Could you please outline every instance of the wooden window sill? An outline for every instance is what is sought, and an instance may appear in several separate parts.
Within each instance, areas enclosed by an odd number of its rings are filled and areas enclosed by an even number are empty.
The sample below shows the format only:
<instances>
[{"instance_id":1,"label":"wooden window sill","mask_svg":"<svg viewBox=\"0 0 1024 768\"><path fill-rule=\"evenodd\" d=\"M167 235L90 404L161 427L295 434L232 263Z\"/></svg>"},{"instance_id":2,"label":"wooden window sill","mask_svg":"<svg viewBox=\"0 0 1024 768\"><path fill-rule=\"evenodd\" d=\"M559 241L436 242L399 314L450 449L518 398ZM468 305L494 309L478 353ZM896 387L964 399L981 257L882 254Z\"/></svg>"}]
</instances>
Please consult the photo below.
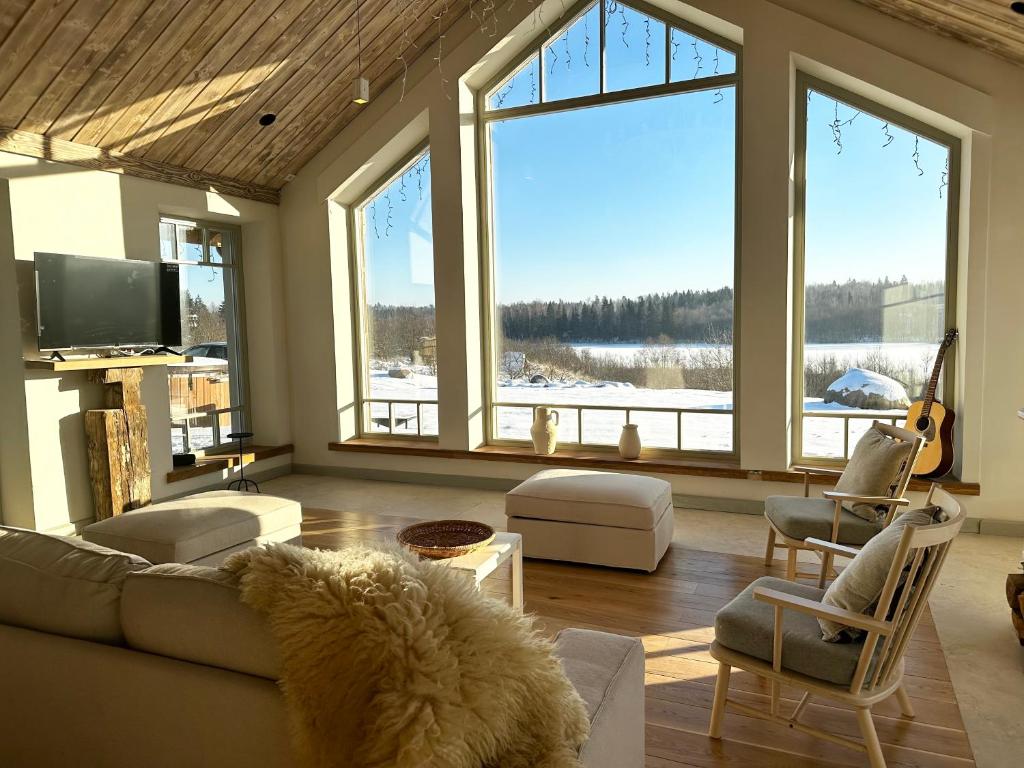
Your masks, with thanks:
<instances>
[{"instance_id":1,"label":"wooden window sill","mask_svg":"<svg viewBox=\"0 0 1024 768\"><path fill-rule=\"evenodd\" d=\"M220 452L197 456L196 465L176 468L167 473L165 482L172 483L203 475L217 473L239 465L239 455L237 449L231 451L225 448ZM243 453L244 464L248 465L256 461L293 453L293 444L266 446L254 445L245 447Z\"/></svg>"},{"instance_id":2,"label":"wooden window sill","mask_svg":"<svg viewBox=\"0 0 1024 768\"><path fill-rule=\"evenodd\" d=\"M726 462L678 460L661 457L642 457L636 460L624 460L611 451L562 450L550 455L538 455L526 447L491 445L472 450L443 449L434 444L411 440L359 438L327 444L331 451L485 461L495 461L613 470L632 470L661 474L775 482L803 483L803 472L747 470ZM980 495L980 484L966 483L953 478L946 478L939 481L949 492L959 495ZM910 488L916 491L926 491L932 481L912 480ZM830 485L835 481L827 477L812 475L811 483Z\"/></svg>"}]
</instances>

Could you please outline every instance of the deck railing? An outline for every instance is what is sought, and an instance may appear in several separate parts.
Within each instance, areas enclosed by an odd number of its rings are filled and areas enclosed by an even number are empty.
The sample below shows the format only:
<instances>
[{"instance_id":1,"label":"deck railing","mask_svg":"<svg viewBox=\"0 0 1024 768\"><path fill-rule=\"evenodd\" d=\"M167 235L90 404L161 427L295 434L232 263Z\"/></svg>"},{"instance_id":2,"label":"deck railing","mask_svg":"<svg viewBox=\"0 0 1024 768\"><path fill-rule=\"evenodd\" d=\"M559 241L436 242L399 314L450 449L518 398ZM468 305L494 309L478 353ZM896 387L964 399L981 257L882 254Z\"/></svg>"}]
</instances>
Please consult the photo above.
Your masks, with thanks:
<instances>
[{"instance_id":1,"label":"deck railing","mask_svg":"<svg viewBox=\"0 0 1024 768\"><path fill-rule=\"evenodd\" d=\"M413 433L412 429L406 430L401 429L414 423L416 437L436 437L436 431L428 432L424 430L423 419L423 406L432 406L436 409L438 405L438 400L393 399L387 398L365 398L363 402L364 414L364 429L371 434L386 434L412 437ZM415 407L415 416L395 415L395 405L410 405ZM387 416L375 415L373 405L387 405ZM374 425L382 429L374 429Z\"/></svg>"},{"instance_id":2,"label":"deck railing","mask_svg":"<svg viewBox=\"0 0 1024 768\"><path fill-rule=\"evenodd\" d=\"M842 459L847 461L850 457L851 446L850 437L850 421L877 421L899 427L906 418L906 411L824 411L804 410L802 419L835 419L843 421L843 448ZM802 441L803 454L809 458L840 458L829 456L822 456L817 454L807 455L806 437Z\"/></svg>"},{"instance_id":3,"label":"deck railing","mask_svg":"<svg viewBox=\"0 0 1024 768\"><path fill-rule=\"evenodd\" d=\"M569 411L576 411L576 431L575 438L560 431L559 442L581 447L587 445L611 445L615 443L596 443L584 441L584 411L625 413L625 424L633 424L632 415L636 413L660 413L675 416L675 451L711 452L727 454L732 452L733 448L724 449L706 448L683 448L684 431L684 415L707 415L730 417L729 442L732 446L732 408L695 408L656 406L611 405L599 405L579 403L548 403L499 401L491 403L493 422L496 428L500 426L499 408L513 408L532 409L539 407L548 407L562 412ZM673 446L655 445L651 444L650 447L673 450ZM517 438L501 438L495 433L494 437L501 440L517 440Z\"/></svg>"}]
</instances>

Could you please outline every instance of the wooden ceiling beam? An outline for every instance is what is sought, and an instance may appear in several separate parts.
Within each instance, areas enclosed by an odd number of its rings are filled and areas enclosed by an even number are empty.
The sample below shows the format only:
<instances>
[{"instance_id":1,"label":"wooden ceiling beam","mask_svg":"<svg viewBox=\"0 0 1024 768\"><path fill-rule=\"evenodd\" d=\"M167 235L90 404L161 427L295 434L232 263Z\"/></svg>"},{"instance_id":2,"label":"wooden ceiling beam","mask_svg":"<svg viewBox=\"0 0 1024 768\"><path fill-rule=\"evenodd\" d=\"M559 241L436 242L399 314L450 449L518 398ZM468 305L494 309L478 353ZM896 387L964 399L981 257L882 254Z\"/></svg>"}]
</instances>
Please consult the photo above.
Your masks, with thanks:
<instances>
[{"instance_id":1,"label":"wooden ceiling beam","mask_svg":"<svg viewBox=\"0 0 1024 768\"><path fill-rule=\"evenodd\" d=\"M70 164L93 170L106 171L264 202L277 205L279 201L279 191L271 188L159 163L113 151L31 133L14 128L0 127L0 152L7 152L50 161Z\"/></svg>"}]
</instances>

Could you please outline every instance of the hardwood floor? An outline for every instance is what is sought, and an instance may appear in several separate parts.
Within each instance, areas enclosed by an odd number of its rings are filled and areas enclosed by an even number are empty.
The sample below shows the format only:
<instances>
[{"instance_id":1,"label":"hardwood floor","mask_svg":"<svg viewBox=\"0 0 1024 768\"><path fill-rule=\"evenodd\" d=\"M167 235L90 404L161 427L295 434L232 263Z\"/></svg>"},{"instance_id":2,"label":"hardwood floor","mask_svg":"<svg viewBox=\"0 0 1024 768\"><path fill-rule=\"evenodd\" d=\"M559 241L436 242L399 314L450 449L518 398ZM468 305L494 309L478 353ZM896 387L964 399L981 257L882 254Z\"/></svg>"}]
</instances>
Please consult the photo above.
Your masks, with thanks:
<instances>
[{"instance_id":1,"label":"hardwood floor","mask_svg":"<svg viewBox=\"0 0 1024 768\"><path fill-rule=\"evenodd\" d=\"M804 768L865 765L863 754L759 719L728 713L720 743L706 737L717 666L708 653L715 612L752 581L765 574L783 576L782 562L767 570L759 558L702 551L673 545L654 575L528 559L524 572L526 610L536 615L539 628L551 635L569 625L641 637L646 651L647 768L710 767ZM875 723L889 767L916 766L923 768L964 768L975 765L931 615L925 615L906 654L906 684L917 714L914 720L902 719L894 698L875 707ZM382 542L392 539L395 531L417 519L306 508L302 535L307 546L333 548L356 542ZM853 711L835 703L818 700L808 706L805 721L850 737L859 735ZM734 669L730 696L753 706L767 706L768 688L760 678ZM487 593L507 600L510 588L508 569L495 573L483 583ZM784 706L796 706L796 692L783 689Z\"/></svg>"}]
</instances>

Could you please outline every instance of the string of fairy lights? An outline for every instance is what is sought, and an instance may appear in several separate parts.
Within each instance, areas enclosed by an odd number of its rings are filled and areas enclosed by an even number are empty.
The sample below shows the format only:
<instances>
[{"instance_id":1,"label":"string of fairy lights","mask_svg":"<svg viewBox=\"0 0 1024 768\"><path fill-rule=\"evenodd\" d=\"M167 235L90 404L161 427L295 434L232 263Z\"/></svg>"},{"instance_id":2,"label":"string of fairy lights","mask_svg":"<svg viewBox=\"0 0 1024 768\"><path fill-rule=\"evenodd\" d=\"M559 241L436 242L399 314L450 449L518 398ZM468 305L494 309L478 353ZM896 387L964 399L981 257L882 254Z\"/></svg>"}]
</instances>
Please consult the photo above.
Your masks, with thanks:
<instances>
[{"instance_id":1,"label":"string of fairy lights","mask_svg":"<svg viewBox=\"0 0 1024 768\"><path fill-rule=\"evenodd\" d=\"M389 237L394 227L394 213L395 205L391 194L396 194L402 203L407 202L411 193L410 186L415 186L418 201L422 203L426 189L426 176L430 166L430 154L425 152L396 178L391 181L382 193L371 200L368 207L371 227L377 240ZM385 208L379 220L377 209L378 202L382 203Z\"/></svg>"},{"instance_id":2,"label":"string of fairy lights","mask_svg":"<svg viewBox=\"0 0 1024 768\"><path fill-rule=\"evenodd\" d=\"M515 93L520 74L525 73L529 89L528 105L538 103L537 67L544 65L547 76L554 76L559 69L572 70L574 59L570 34L577 28L582 36L581 58L586 69L591 69L591 39L590 24L594 5L579 15L574 23L567 25L555 38L542 45L539 53L535 54L492 95L492 108L501 110ZM631 49L630 29L634 26L626 12L642 19L643 65L649 68L655 63L652 54L655 33L653 25L663 23L630 8L617 0L604 0L605 29L615 31L624 48ZM669 27L666 31L669 37L670 58L672 62L683 61L679 58L681 46L685 43L692 48L694 72L689 79L693 80L721 75L721 49L697 36ZM721 88L713 91L714 103L721 103L725 98ZM711 50L710 64L706 63L707 55L700 50L702 45ZM705 72L709 65L713 71Z\"/></svg>"},{"instance_id":3,"label":"string of fairy lights","mask_svg":"<svg viewBox=\"0 0 1024 768\"><path fill-rule=\"evenodd\" d=\"M840 101L827 95L808 89L807 94L807 103L811 104L812 94L833 101L833 120L827 124L832 133L832 140L837 155L841 155L844 149L843 138L843 129L852 125L864 112L851 107L852 114L844 119L840 117ZM920 136L913 134L913 150L911 154L911 162L918 176L922 177L926 175L926 169L921 165ZM944 198L949 185L949 157L947 152L943 169L939 173L938 195L940 199ZM888 121L880 120L881 124L882 139L881 148L885 149L891 146L896 138Z\"/></svg>"},{"instance_id":4,"label":"string of fairy lights","mask_svg":"<svg viewBox=\"0 0 1024 768\"><path fill-rule=\"evenodd\" d=\"M521 74L526 70L529 89L529 104L538 104L538 71L545 63L542 53L548 53L549 74L553 75L559 65L571 72L574 62L569 32L582 21L582 61L585 68L592 68L591 47L593 43L590 27L591 6L579 16L577 22L564 28L556 40L545 44L492 95L492 109L501 109L512 95ZM445 0L432 11L436 0L392 0L403 31L399 52L395 59L401 67L401 85L400 102L405 97L410 61L418 55L419 47L410 32L424 13L432 13L431 20L437 24L436 48L433 56L446 97L451 98L443 66L447 21L456 3L452 0ZM377 238L389 236L394 228L394 203L391 198L394 182L399 183L395 192L403 202L408 200L408 187L415 181L420 202L424 193L424 175L429 168L429 154L425 154L390 184L387 190L370 203L369 212L372 227ZM721 49L703 39L670 26L667 31L670 62L680 62L684 43L692 50L693 80L721 75ZM650 67L653 63L652 50L654 35L651 18L616 0L599 0L603 5L606 32L603 41L607 45L607 33L615 26L624 48L630 49L630 15L640 16L643 27L643 66ZM467 13L485 36L496 37L500 29L496 0L469 0ZM852 108L852 115L840 116L841 101L833 99L833 120L828 124L837 155L843 152L844 129L850 127L864 112ZM519 2L528 2L533 8L533 25L535 30L543 24L539 0L512 0L504 5L506 14L511 14ZM926 176L926 169L921 165L920 138L915 135L911 161L918 176ZM940 171L938 193L941 199L949 188L949 158L947 154L944 168ZM889 148L896 139L887 120L882 122L882 148ZM713 102L717 104L725 100L721 87L713 91ZM710 62L702 51L701 44L711 51ZM386 208L378 215L378 201ZM810 104L812 91L808 90L807 99ZM563 13L566 9L565 0L561 0Z\"/></svg>"}]
</instances>

